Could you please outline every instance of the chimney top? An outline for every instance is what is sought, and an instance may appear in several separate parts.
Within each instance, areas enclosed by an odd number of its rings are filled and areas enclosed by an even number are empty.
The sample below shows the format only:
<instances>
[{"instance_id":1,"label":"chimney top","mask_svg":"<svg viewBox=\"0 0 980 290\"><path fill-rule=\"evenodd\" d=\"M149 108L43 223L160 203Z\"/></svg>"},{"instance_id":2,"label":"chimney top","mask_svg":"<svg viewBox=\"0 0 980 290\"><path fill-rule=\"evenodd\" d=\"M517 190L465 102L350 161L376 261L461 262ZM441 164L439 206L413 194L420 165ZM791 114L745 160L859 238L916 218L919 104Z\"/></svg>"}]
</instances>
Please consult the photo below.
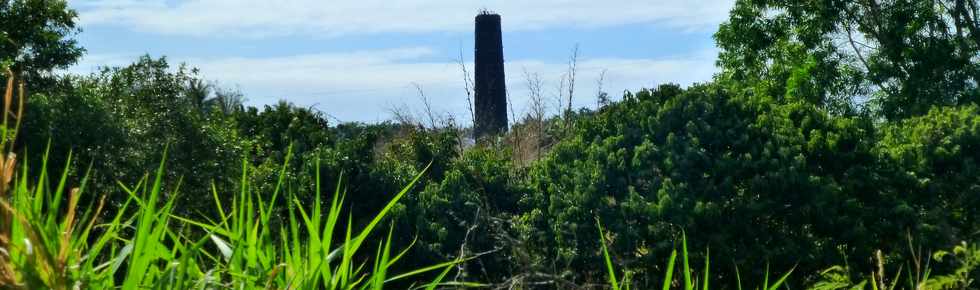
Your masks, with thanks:
<instances>
[{"instance_id":1,"label":"chimney top","mask_svg":"<svg viewBox=\"0 0 980 290\"><path fill-rule=\"evenodd\" d=\"M477 17L484 16L494 16L499 17L499 14L485 8L484 8L480 10L477 16Z\"/></svg>"}]
</instances>

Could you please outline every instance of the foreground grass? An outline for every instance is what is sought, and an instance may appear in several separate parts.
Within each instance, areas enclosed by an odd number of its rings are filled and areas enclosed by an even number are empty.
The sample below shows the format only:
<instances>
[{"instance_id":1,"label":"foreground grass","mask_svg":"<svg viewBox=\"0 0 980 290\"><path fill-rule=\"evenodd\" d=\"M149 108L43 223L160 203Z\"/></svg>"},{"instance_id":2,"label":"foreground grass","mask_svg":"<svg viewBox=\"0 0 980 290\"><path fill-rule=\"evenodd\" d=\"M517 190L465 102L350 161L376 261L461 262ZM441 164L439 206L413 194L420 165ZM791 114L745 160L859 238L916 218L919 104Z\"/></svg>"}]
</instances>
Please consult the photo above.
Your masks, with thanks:
<instances>
[{"instance_id":1,"label":"foreground grass","mask_svg":"<svg viewBox=\"0 0 980 290\"><path fill-rule=\"evenodd\" d=\"M119 184L119 188L129 198L110 215L103 215L104 197L96 204L80 205L81 196L86 195L86 177L75 187L68 187L69 173L67 165L59 177L48 176L47 156L37 170L23 164L17 167L17 157L12 151L23 108L23 88L16 111L12 110L14 81L13 74L8 71L0 138L0 289L382 289L394 282L418 288L433 289L439 286L478 286L470 283L444 283L443 279L463 258L401 273L390 273L389 269L405 256L409 248L393 251L390 227L386 237L378 229L393 206L410 191L425 171L417 176L390 200L363 228L353 229L353 216L340 217L345 197L339 186L335 189L326 209L321 208L319 172L316 172L316 197L312 206L302 204L293 192L283 192L286 159L274 191L270 193L254 192L247 179L248 165L244 161L240 188L229 205L221 204L217 189L212 186L216 209L220 216L214 219L182 217L174 213L175 202L180 193L180 183L167 192L163 189L165 165L162 161L152 178L149 174L133 185ZM285 225L277 227L270 222L286 205ZM421 280L421 274L429 274L430 280ZM29 181L29 172L39 178Z\"/></svg>"},{"instance_id":2,"label":"foreground grass","mask_svg":"<svg viewBox=\"0 0 980 290\"><path fill-rule=\"evenodd\" d=\"M328 208L322 210L319 195L311 207L303 205L292 193L281 194L283 175L270 198L264 199L248 187L246 179L229 207L221 204L217 190L212 190L220 218L199 220L175 215L173 211L180 187L167 192L162 187L164 167L162 163L152 178L148 176L131 186L119 185L130 198L106 221L98 220L105 203L85 206L77 204L85 191L85 178L79 187L67 188L68 170L58 178L55 186L47 187L47 164L42 164L37 182L27 180L28 167L24 165L14 174L16 157L8 153L0 174L5 177L0 196L3 218L0 227L0 288L25 289L203 289L222 288L245 289L382 289L391 282L410 279L427 272L439 272L435 279L418 286L431 289L444 284L442 280L460 259L394 275L388 270L404 256L408 248L393 253L390 228L386 238L370 240L390 210L414 185L420 175L398 193L361 229L355 230L351 224L352 216L340 217L344 196L338 187L333 193ZM285 201L291 203L287 208L288 224L276 229L269 221ZM372 259L358 258L372 255L364 253L367 246L376 246ZM197 231L175 230L187 226L196 227Z\"/></svg>"},{"instance_id":3,"label":"foreground grass","mask_svg":"<svg viewBox=\"0 0 980 290\"><path fill-rule=\"evenodd\" d=\"M691 261L688 250L686 235L682 235L681 246L681 279L674 279L678 253L676 249L672 251L666 264L661 289L707 290L711 289L710 262L710 252L705 254L704 267L699 276L691 267ZM617 278L617 271L606 246L604 229L597 220L597 224L602 252L608 276L609 288L615 290L626 290L631 289L630 278L630 272L626 271L622 278ZM769 270L766 269L762 284L748 289L765 290L776 290L785 285L787 280L793 272L792 268L770 284ZM739 290L743 289L741 278L737 266L735 270L737 280L735 285Z\"/></svg>"},{"instance_id":4,"label":"foreground grass","mask_svg":"<svg viewBox=\"0 0 980 290\"><path fill-rule=\"evenodd\" d=\"M877 268L867 272L856 274L847 266L832 266L821 272L818 280L804 288L814 290L892 290L903 289L914 290L977 289L978 268L980 268L980 247L964 242L948 251L937 251L930 257L923 257L919 254L914 254L914 260L898 265L894 272L888 272L880 250L875 254ZM706 251L703 263L704 267L699 276L691 267L686 235L682 235L681 244L681 278L675 278L677 257L677 250L673 250L666 264L661 289L706 290L711 289L710 262L710 254ZM597 221L600 243L607 273L609 290L631 290L630 273L627 269L619 278L616 268L607 249L604 230L601 224ZM791 289L786 281L795 269L789 270L771 283L768 266L760 285L744 289L764 290ZM933 260L939 262L952 259L956 266L951 273L934 275L929 263ZM734 287L739 290L744 288L737 264L735 270L736 279Z\"/></svg>"}]
</instances>

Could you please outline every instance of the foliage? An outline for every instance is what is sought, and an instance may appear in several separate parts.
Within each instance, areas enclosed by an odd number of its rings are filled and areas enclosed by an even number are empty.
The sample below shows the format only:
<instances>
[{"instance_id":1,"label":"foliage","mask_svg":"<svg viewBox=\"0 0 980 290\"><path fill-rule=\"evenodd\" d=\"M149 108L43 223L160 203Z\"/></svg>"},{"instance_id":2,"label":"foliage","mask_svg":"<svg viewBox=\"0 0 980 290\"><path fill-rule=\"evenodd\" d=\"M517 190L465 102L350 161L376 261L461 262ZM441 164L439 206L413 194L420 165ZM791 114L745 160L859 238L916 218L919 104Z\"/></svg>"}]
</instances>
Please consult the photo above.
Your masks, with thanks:
<instances>
[{"instance_id":1,"label":"foliage","mask_svg":"<svg viewBox=\"0 0 980 290\"><path fill-rule=\"evenodd\" d=\"M507 221L517 213L516 194L523 191L522 185L516 181L521 179L511 171L511 163L507 154L492 148L473 148L449 164L442 179L430 180L419 194L412 196L405 203L406 209L401 220L404 224L401 228L416 228L420 236L419 255L427 256L436 261L458 256L468 256L481 253L481 257L474 257L474 261L466 265L464 275L483 281L500 280L517 273L522 266L513 264L509 257L519 255L521 250L513 246L508 236Z\"/></svg>"},{"instance_id":2,"label":"foliage","mask_svg":"<svg viewBox=\"0 0 980 290\"><path fill-rule=\"evenodd\" d=\"M266 105L262 111L252 106L233 115L239 132L245 136L251 136L253 143L253 151L264 154L275 152L275 159L281 161L287 148L291 146L297 152L301 154L319 147L332 144L333 138L327 122L320 113L309 109L296 107L286 102L282 101L274 105ZM268 156L253 156L257 158L262 158Z\"/></svg>"},{"instance_id":3,"label":"foliage","mask_svg":"<svg viewBox=\"0 0 980 290\"><path fill-rule=\"evenodd\" d=\"M277 190L290 190L299 204L316 205L331 192L315 187L316 180L344 180L350 214L383 210L390 195L432 163L427 176L419 180L420 191L390 209L397 223L390 239L395 243L418 242L411 252L417 259L401 266L407 269L474 254L479 256L459 266L460 277L510 284L515 278L560 281L558 285L579 285L602 280L607 273L592 266L602 261L601 244L591 238L596 215L609 223L608 240L611 260L630 270L633 286L660 285L661 261L674 247L673 241L685 228L696 248L712 248L714 257L743 265L751 277L764 277L764 263L783 270L799 263L800 279L807 280L826 265L836 263L841 252L853 257L881 248L901 259L897 250L909 232L932 248L949 245L976 232L976 148L979 125L976 106L936 108L927 115L889 123L861 116L840 116L806 100L783 99L735 90L721 83L683 89L670 85L630 95L595 112L584 111L568 116L575 124L545 135L557 144L542 151L543 160L524 160L516 167L509 142L465 149L457 131L392 124L329 124L322 113L284 103L258 109L216 110L192 69L171 70L164 60L143 59L129 67L109 69L93 76L63 78L59 90L31 96L24 148L29 153L49 151L54 154L27 154L32 163L67 164L69 172L86 172L91 163L90 191L111 193L106 213L121 209L130 196L116 190L116 181L139 180L161 154L142 140L159 140L172 146L163 177L182 181L183 193L173 209L175 216L217 220L226 215L208 203L231 204L237 195L212 193L211 181L220 189L248 182L259 199L270 199ZM289 223L289 207L267 211L273 230ZM736 272L723 268L713 271L719 285L732 285ZM350 224L364 227L372 220L354 215ZM207 227L187 227L187 235L209 233ZM246 167L238 166L233 155L247 153ZM91 195L82 195L81 205L95 202ZM54 157L74 151L73 161ZM340 184L325 182L323 188L334 188Z\"/></svg>"},{"instance_id":4,"label":"foliage","mask_svg":"<svg viewBox=\"0 0 980 290\"><path fill-rule=\"evenodd\" d=\"M891 190L901 194L895 198L904 202L895 206L926 213L920 217L928 227L914 228L918 232L933 234L931 238L955 242L957 237L967 237L977 232L980 216L976 209L980 202L980 169L976 166L980 157L980 113L977 104L959 107L940 107L931 109L928 114L884 126L877 150L895 164L893 183L897 186Z\"/></svg>"},{"instance_id":5,"label":"foliage","mask_svg":"<svg viewBox=\"0 0 980 290\"><path fill-rule=\"evenodd\" d=\"M67 151L75 152L77 161L69 167L77 173L92 165L93 191L106 191L115 186L115 181L135 181L154 168L154 164L163 157L159 148L168 144L173 152L166 158L169 165L165 174L168 180L181 180L193 192L188 196L206 196L212 180L221 185L230 185L235 182L237 157L243 152L244 143L230 122L221 115L207 113L193 101L192 85L199 77L182 66L173 71L165 59L153 59L145 56L129 66L117 68L107 68L99 73L84 77L67 77L61 80L61 86L46 93L32 95L28 100L28 114L32 117L25 121L25 141L23 146L31 163L38 165L45 156L39 153L50 151L56 154L49 161L55 164L63 164ZM117 206L128 197L123 195L110 196L111 206ZM178 211L189 212L202 209L191 206L198 203L188 203Z\"/></svg>"},{"instance_id":6,"label":"foliage","mask_svg":"<svg viewBox=\"0 0 980 290\"><path fill-rule=\"evenodd\" d=\"M96 204L80 205L81 195L86 192L89 179L87 175L76 181L70 181L73 161L70 153L55 185L51 184L47 154L41 159L36 181L30 181L31 171L25 163L17 173L15 155L10 152L16 140L7 137L18 132L22 111L11 112L13 76L8 78L1 142L7 157L0 168L0 218L0 286L5 289L28 289L109 288L136 289L150 287L162 289L211 288L270 289L274 288L331 289L380 289L397 281L410 281L423 273L442 270L432 281L420 286L430 289L443 285L480 286L465 282L441 283L454 266L465 260L460 258L391 276L391 267L408 252L410 247L397 253L391 253L393 227L386 238L381 237L370 272L365 272L360 249L373 239L372 232L424 174L428 167L423 168L399 193L393 196L359 232L354 232L353 213L349 213L346 228L338 224L345 197L338 182L327 212L321 211L319 161L312 179L313 188L299 187L315 193L313 202L301 203L297 193L284 184L291 153L288 149L271 194L260 194L248 179L248 161L243 162L238 194L233 194L230 203L223 203L214 182L210 186L217 216L188 217L175 211L181 204L178 197L187 185L181 181L170 184L172 191L163 191L167 170L161 161L152 180L146 175L133 186L118 185L126 199L121 205L110 209L107 223L99 217L105 205L105 194ZM288 214L282 217L276 204L284 204ZM8 125L6 118L15 115L17 125ZM160 159L167 160L169 155L164 151ZM201 228L196 233L189 228ZM337 232L345 235L334 238Z\"/></svg>"},{"instance_id":7,"label":"foliage","mask_svg":"<svg viewBox=\"0 0 980 290\"><path fill-rule=\"evenodd\" d=\"M700 274L696 273L691 266L686 236L682 235L680 246L682 250L681 263L683 267L679 269L682 275L676 278L674 277L676 266L677 250L673 249L665 267L661 289L667 290L671 288L689 290L701 289L706 290L711 289L710 260L708 252L704 256L704 267ZM606 233L597 219L600 242L611 290L631 289L631 272L627 271L621 280L617 279L615 266L610 258L610 254L605 243ZM776 290L785 284L792 273L793 269L786 272L771 284L769 282L769 272L768 265L760 286L751 289ZM735 286L739 289L743 288L737 264L735 268L736 276Z\"/></svg>"},{"instance_id":8,"label":"foliage","mask_svg":"<svg viewBox=\"0 0 980 290\"><path fill-rule=\"evenodd\" d=\"M980 249L975 245L970 245L964 242L952 248L952 252L941 251L937 252L933 255L933 259L938 262L942 262L947 259L955 259L956 267L953 273L935 276L931 279L925 282L924 287L930 289L972 289L980 276L980 271L977 271L980 266Z\"/></svg>"},{"instance_id":9,"label":"foliage","mask_svg":"<svg viewBox=\"0 0 980 290\"><path fill-rule=\"evenodd\" d=\"M81 286L130 288L166 281L175 287L243 288L305 286L328 289L348 285L410 287L412 282L389 284L392 271L441 270L436 281L481 280L512 288L574 288L606 283L613 288L701 288L768 284L768 269L794 269L793 284L813 286L894 288L899 277L884 275L887 262L902 261L910 287L975 287L976 247L958 242L977 239L980 198L980 109L977 105L980 33L976 1L821 1L739 0L716 35L721 73L710 83L684 88L671 84L625 96L622 101L554 116L531 115L500 138L473 145L453 123L443 128L394 123L368 124L329 122L325 113L283 102L257 108L243 105L244 95L205 81L197 71L146 56L125 67L107 68L90 76L52 76L47 72L72 64L83 51L73 42L75 14L61 1L3 1L0 10L0 60L32 78L45 76L28 97L13 97L14 81L7 84L6 104L27 101L27 114L20 140L4 125L5 158L0 158L0 177L17 179L0 183L8 205L0 211L0 247L13 254L0 254L0 281L58 288ZM909 238L928 250L954 248L931 268L920 265L920 253L903 251ZM365 212L392 216L390 232L369 234L382 223ZM390 251L392 245L412 244L401 264ZM368 240L380 242L374 256L359 250ZM25 165L14 175L12 151L19 153ZM712 269L707 253L687 253L688 241L694 249L711 249ZM418 194L404 195L405 184L417 184ZM681 266L675 265L678 245L682 248ZM855 258L882 252L872 260ZM703 260L702 272L690 270Z\"/></svg>"},{"instance_id":10,"label":"foliage","mask_svg":"<svg viewBox=\"0 0 980 290\"><path fill-rule=\"evenodd\" d=\"M738 0L727 22L721 25L715 37L720 48L719 63L723 71L721 78L730 86L764 95L790 99L802 99L842 112L851 111L851 104L870 104L876 114L892 120L925 114L935 105L958 105L976 103L980 95L977 85L980 78L980 48L980 26L977 1L966 0L916 1L860 1L826 0L804 2L779 0Z\"/></svg>"},{"instance_id":11,"label":"foliage","mask_svg":"<svg viewBox=\"0 0 980 290\"><path fill-rule=\"evenodd\" d=\"M931 260L923 261L917 259L895 265L887 264L882 257L881 252L877 253L877 266L868 274L855 274L849 266L833 266L821 272L819 280L809 288L815 290L826 290L849 289L854 290L873 289L877 290L910 289L971 289L980 274L977 268L980 263L980 250L975 246L964 242L953 247L951 252L943 251L937 251L932 255ZM947 274L940 274L934 271L936 266L943 266L944 263L951 267ZM895 272L885 272L891 270Z\"/></svg>"},{"instance_id":12,"label":"foliage","mask_svg":"<svg viewBox=\"0 0 980 290\"><path fill-rule=\"evenodd\" d=\"M98 221L104 204L79 205L80 196L86 192L86 178L76 187L69 186L67 168L55 186L48 185L45 177L34 183L27 178L27 165L15 174L12 155L0 175L13 175L13 182L6 178L0 197L0 214L6 217L0 226L0 249L3 253L0 265L5 289L103 289L107 288L136 289L147 288L162 289L215 288L251 289L381 289L395 281L410 279L427 272L442 270L433 280L422 285L430 289L438 286L454 265L464 260L458 259L393 275L388 270L409 251L392 252L391 234L379 241L372 268L366 272L360 257L364 247L372 246L371 234L390 211L422 175L418 175L405 187L360 231L353 230L350 216L343 227L340 214L345 198L339 186L332 196L329 208L324 213L318 201L308 209L295 198L295 192L282 192L278 186L268 199L263 198L243 181L239 192L228 206L215 199L215 206L221 214L217 219L198 220L177 215L174 211L182 183L171 184L172 192L164 191L165 166L161 163L152 180L147 176L131 187L119 186L130 197L112 216L111 221ZM271 222L277 206L288 207L288 224L277 230ZM193 235L181 229L185 226L200 227L207 232L203 235ZM65 208L60 202L66 191L70 191ZM344 236L333 236L336 228L343 228ZM39 176L47 176L46 167L41 166ZM454 285L464 286L477 284L463 283Z\"/></svg>"},{"instance_id":13,"label":"foliage","mask_svg":"<svg viewBox=\"0 0 980 290\"><path fill-rule=\"evenodd\" d=\"M894 252L903 246L906 231L912 231L930 247L945 246L977 230L958 215L942 214L950 204L956 208L974 206L975 175L972 171L958 172L925 167L922 174L942 177L929 185L946 184L944 196L907 185L905 176L884 148L896 148L898 141L877 142L875 122L858 117L834 116L805 101L779 103L767 98L732 95L712 84L684 89L670 85L628 96L622 102L607 107L593 118L579 120L574 135L555 146L548 156L532 168L530 176L531 193L522 200L522 226L538 255L548 258L541 266L555 272L568 271L582 273L587 282L598 280L599 273L591 266L599 262L598 245L590 238L596 216L608 223L613 252L625 253L618 262L633 270L636 284L647 288L655 282L652 276L658 271L654 258L666 256L672 246L670 237L677 237L684 228L697 247L711 247L715 254L757 271L767 261L777 268L787 269L798 263L802 273L816 273L818 265L832 264L841 254L867 253L879 248ZM948 140L947 148L972 148L976 142L970 130L976 127L972 121L942 131L928 134L956 136L953 131L967 137ZM967 158L975 151L965 151L957 159L968 165L976 162ZM719 275L731 283L731 271L718 271ZM923 156L923 160L938 161L939 156ZM893 130L891 134L909 134L909 130ZM973 118L977 114L967 112L959 116ZM944 229L943 236L927 229ZM933 140L922 137L911 140Z\"/></svg>"},{"instance_id":14,"label":"foliage","mask_svg":"<svg viewBox=\"0 0 980 290\"><path fill-rule=\"evenodd\" d=\"M13 61L12 69L24 78L35 87L43 88L50 83L41 79L55 69L62 69L74 64L81 56L84 51L73 38L79 31L76 25L77 12L69 8L67 1L57 0L9 0L0 2L0 59Z\"/></svg>"}]
</instances>

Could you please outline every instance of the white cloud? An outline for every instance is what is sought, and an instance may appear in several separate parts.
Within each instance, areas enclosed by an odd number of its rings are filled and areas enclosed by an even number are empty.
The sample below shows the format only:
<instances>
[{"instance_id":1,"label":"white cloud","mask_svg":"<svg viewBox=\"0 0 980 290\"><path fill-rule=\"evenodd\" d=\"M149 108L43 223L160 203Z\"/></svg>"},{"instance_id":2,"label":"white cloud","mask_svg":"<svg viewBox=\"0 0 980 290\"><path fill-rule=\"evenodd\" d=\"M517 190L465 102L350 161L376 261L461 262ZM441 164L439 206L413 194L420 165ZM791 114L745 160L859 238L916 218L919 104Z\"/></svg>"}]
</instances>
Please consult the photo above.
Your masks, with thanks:
<instances>
[{"instance_id":1,"label":"white cloud","mask_svg":"<svg viewBox=\"0 0 980 290\"><path fill-rule=\"evenodd\" d=\"M504 29L510 31L541 29L556 27L598 27L655 22L687 30L713 30L717 24L724 20L734 0L690 0L684 1L662 0L528 0L479 1L459 0L371 0L343 1L303 0L185 0L181 1L151 0L73 0L70 4L79 10L82 26L113 25L147 32L176 35L250 37L293 35L305 35L324 37L371 33L390 33L449 31L467 31L472 29L473 17L480 8L489 8L504 15Z\"/></svg>"},{"instance_id":2,"label":"white cloud","mask_svg":"<svg viewBox=\"0 0 980 290\"><path fill-rule=\"evenodd\" d=\"M339 53L312 54L281 57L260 57L252 58L236 57L201 59L171 59L172 63L185 62L200 69L204 76L227 86L238 86L245 94L251 105L271 104L283 98L300 106L313 106L344 121L381 121L391 118L389 108L404 105L420 110L421 101L413 84L421 85L434 108L439 114L451 114L461 121L468 122L468 113L461 72L457 64L452 62L425 62L420 59L432 59L435 52L428 47L407 48ZM602 58L593 60L585 56L579 58L575 102L576 107L594 106L598 75L605 69L604 89L615 99L620 98L624 90L634 90L670 82L686 85L696 82L708 81L716 70L714 66L715 50L711 49L687 55L657 59ZM557 107L557 88L560 76L565 72L568 64L526 59L506 62L506 71L511 99L518 114L526 111L528 90L523 75L524 70L539 74L544 81L543 91L552 109ZM98 64L125 64L136 59L131 55L89 55L73 71L77 73L87 72Z\"/></svg>"}]
</instances>

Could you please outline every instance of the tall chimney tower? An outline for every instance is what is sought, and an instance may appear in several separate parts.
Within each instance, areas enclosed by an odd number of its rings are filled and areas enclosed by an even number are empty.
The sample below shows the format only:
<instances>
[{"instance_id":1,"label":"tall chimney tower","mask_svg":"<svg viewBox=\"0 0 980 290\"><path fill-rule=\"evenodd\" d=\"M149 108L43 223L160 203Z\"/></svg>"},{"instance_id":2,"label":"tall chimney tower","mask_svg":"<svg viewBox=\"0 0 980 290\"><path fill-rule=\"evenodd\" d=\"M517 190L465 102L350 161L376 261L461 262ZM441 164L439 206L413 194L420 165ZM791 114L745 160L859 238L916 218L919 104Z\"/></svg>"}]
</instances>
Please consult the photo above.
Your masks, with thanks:
<instances>
[{"instance_id":1,"label":"tall chimney tower","mask_svg":"<svg viewBox=\"0 0 980 290\"><path fill-rule=\"evenodd\" d=\"M475 17L475 105L474 138L478 140L488 136L505 132L508 126L506 96L501 27L501 16L490 12L484 11Z\"/></svg>"}]
</instances>

